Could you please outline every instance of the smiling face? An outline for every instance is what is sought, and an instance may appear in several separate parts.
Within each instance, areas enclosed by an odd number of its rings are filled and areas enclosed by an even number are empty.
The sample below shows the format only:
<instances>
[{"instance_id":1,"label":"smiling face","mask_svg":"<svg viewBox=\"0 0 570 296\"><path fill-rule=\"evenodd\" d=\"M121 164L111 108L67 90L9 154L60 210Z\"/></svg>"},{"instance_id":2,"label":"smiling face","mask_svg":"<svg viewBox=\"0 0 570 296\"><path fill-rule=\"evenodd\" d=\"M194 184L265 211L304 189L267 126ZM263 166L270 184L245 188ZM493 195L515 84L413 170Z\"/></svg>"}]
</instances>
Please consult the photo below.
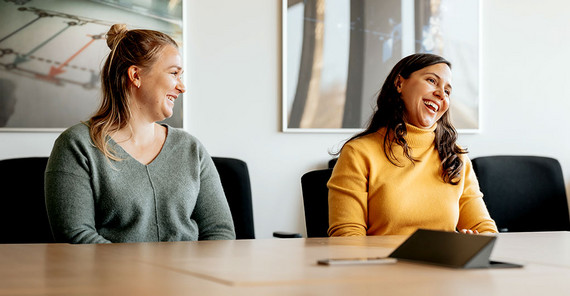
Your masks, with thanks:
<instances>
[{"instance_id":1,"label":"smiling face","mask_svg":"<svg viewBox=\"0 0 570 296\"><path fill-rule=\"evenodd\" d=\"M406 109L404 116L404 122L420 128L431 128L443 115L449 109L449 97L451 93L451 71L448 65L444 63L439 63L421 69L414 72L406 79L399 75L395 82L396 88L399 94L400 93Z\"/></svg>"},{"instance_id":2,"label":"smiling face","mask_svg":"<svg viewBox=\"0 0 570 296\"><path fill-rule=\"evenodd\" d=\"M151 122L161 121L172 116L173 112L174 102L180 94L185 92L185 88L181 76L183 72L181 58L177 48L171 45L167 45L162 50L154 64L147 68L141 69L135 69L139 72L135 76L133 91L136 103L136 112L140 112L144 118L146 118Z\"/></svg>"}]
</instances>

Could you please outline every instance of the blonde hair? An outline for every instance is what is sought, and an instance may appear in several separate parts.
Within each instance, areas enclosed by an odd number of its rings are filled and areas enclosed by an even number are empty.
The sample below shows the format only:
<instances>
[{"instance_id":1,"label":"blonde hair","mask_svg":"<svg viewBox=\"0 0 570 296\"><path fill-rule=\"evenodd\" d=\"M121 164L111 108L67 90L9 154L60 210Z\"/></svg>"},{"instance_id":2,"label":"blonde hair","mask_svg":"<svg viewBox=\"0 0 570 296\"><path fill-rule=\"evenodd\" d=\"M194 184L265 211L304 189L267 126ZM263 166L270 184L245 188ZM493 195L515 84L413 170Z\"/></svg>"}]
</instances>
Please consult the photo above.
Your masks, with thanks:
<instances>
[{"instance_id":1,"label":"blonde hair","mask_svg":"<svg viewBox=\"0 0 570 296\"><path fill-rule=\"evenodd\" d=\"M90 137L94 145L109 159L117 161L121 160L109 144L111 134L127 126L132 116L130 106L129 86L128 68L134 65L143 68L151 67L157 59L162 49L169 44L178 48L176 43L169 35L153 30L128 30L125 24L114 24L107 33L107 44L111 50L101 71L102 93L102 100L98 109L91 118L89 122Z\"/></svg>"}]
</instances>

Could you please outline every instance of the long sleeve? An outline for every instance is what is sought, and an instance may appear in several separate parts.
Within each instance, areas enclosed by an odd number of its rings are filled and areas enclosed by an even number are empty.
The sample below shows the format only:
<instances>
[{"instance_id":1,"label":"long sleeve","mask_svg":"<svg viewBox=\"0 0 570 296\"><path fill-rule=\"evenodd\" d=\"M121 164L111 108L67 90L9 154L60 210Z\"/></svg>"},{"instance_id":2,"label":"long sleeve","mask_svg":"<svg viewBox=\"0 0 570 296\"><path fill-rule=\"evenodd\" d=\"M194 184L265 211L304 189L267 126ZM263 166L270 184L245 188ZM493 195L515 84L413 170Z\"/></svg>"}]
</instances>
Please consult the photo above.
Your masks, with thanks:
<instances>
[{"instance_id":1,"label":"long sleeve","mask_svg":"<svg viewBox=\"0 0 570 296\"><path fill-rule=\"evenodd\" d=\"M465 174L464 177L465 180L463 193L459 201L460 213L457 229L469 229L476 230L480 233L497 233L498 231L495 222L490 216L482 197L484 196L480 190L478 181L472 167L472 163L468 157L463 157Z\"/></svg>"},{"instance_id":2,"label":"long sleeve","mask_svg":"<svg viewBox=\"0 0 570 296\"><path fill-rule=\"evenodd\" d=\"M236 237L232 217L221 183L219 176L211 157L204 152L204 155L201 167L200 180L200 191L198 195L196 206L192 215L193 219L197 221L199 232L199 240L206 240L235 239Z\"/></svg>"},{"instance_id":3,"label":"long sleeve","mask_svg":"<svg viewBox=\"0 0 570 296\"><path fill-rule=\"evenodd\" d=\"M95 212L89 180L72 174L55 170L46 174L45 182L46 202L51 228L56 240L60 242L81 243L109 243L111 242L98 234L95 225Z\"/></svg>"},{"instance_id":4,"label":"long sleeve","mask_svg":"<svg viewBox=\"0 0 570 296\"><path fill-rule=\"evenodd\" d=\"M48 216L53 233L57 241L75 243L109 243L110 241L100 235L97 231L95 223L95 209L89 169L86 163L87 159L80 152L80 147L72 145L65 133L55 144L48 162L45 177L45 194Z\"/></svg>"},{"instance_id":5,"label":"long sleeve","mask_svg":"<svg viewBox=\"0 0 570 296\"><path fill-rule=\"evenodd\" d=\"M343 150L335 166L331 177L328 183L329 193L329 228L328 232L329 236L365 236L367 228L368 199L368 169L361 160L366 156L361 155L348 144Z\"/></svg>"}]
</instances>

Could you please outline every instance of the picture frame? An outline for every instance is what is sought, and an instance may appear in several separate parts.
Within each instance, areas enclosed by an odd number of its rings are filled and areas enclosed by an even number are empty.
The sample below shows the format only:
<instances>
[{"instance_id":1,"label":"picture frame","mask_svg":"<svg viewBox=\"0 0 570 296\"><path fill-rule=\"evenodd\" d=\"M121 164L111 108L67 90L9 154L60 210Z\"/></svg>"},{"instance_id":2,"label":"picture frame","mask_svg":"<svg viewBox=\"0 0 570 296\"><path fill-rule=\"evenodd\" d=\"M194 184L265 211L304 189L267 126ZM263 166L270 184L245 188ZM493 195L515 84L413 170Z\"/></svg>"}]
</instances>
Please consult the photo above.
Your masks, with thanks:
<instances>
[{"instance_id":1,"label":"picture frame","mask_svg":"<svg viewBox=\"0 0 570 296\"><path fill-rule=\"evenodd\" d=\"M117 1L111 0L15 0L0 2L0 132L60 132L73 125L87 120L97 109L101 100L100 70L110 50L106 43L106 33L114 23L125 23L128 29L153 29L169 34L179 45L183 55L183 0L150 1L134 0ZM173 116L164 122L174 127L183 127L183 115L182 96L175 103Z\"/></svg>"},{"instance_id":2,"label":"picture frame","mask_svg":"<svg viewBox=\"0 0 570 296\"><path fill-rule=\"evenodd\" d=\"M456 1L452 0L337 0L333 1L313 0L282 0L282 131L308 133L357 133L365 128L374 111L376 97L390 70L403 57L418 52L439 54L451 62L454 88L451 98L450 111L452 122L459 133L479 133L481 125L480 95L481 81L481 47L480 28L481 0Z\"/></svg>"}]
</instances>

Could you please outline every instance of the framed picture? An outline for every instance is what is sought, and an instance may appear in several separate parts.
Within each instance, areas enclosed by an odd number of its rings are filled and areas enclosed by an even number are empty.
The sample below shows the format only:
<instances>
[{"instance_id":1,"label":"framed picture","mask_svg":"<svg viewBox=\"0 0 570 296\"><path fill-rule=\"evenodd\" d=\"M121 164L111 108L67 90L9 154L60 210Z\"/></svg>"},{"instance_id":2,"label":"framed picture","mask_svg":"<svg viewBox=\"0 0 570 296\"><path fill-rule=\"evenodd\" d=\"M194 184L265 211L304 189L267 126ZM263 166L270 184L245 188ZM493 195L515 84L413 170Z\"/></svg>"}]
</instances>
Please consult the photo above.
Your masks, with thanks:
<instances>
[{"instance_id":1,"label":"framed picture","mask_svg":"<svg viewBox=\"0 0 570 296\"><path fill-rule=\"evenodd\" d=\"M182 1L168 0L149 1L135 0L0 0L0 131L59 131L78 123L89 119L99 106L101 93L100 70L110 50L107 45L105 35L113 23L126 23L129 29L151 29L161 31L173 37L179 45L183 47L182 32ZM172 126L182 127L182 100L178 99L175 104L175 114L165 122Z\"/></svg>"},{"instance_id":2,"label":"framed picture","mask_svg":"<svg viewBox=\"0 0 570 296\"><path fill-rule=\"evenodd\" d=\"M330 132L353 133L360 131L366 126L374 111L377 95L388 74L396 63L404 57L417 52L434 53L442 56L452 63L454 92L451 97L450 114L454 125L461 133L478 132L480 127L480 28L479 24L480 0L336 0L332 1L318 0L283 0L282 5L282 70L282 126L284 132Z\"/></svg>"}]
</instances>

